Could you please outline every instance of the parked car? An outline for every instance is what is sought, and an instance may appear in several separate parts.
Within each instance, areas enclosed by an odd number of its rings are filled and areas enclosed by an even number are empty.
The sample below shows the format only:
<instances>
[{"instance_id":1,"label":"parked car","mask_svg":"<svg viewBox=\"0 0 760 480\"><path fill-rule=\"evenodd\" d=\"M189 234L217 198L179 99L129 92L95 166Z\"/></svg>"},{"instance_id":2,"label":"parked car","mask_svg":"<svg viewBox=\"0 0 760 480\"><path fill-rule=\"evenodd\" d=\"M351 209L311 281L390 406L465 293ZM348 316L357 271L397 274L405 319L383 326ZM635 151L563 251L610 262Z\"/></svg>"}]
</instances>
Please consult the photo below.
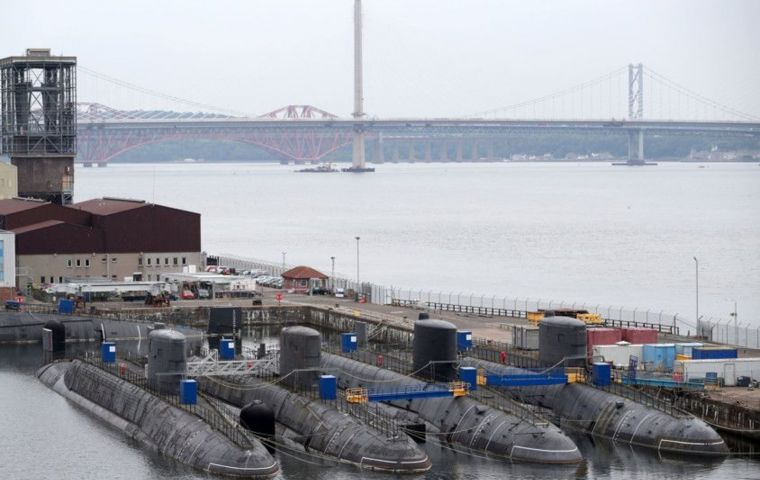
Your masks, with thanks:
<instances>
[{"instance_id":1,"label":"parked car","mask_svg":"<svg viewBox=\"0 0 760 480\"><path fill-rule=\"evenodd\" d=\"M311 293L313 295L326 295L331 293L329 289L325 287L313 287Z\"/></svg>"},{"instance_id":2,"label":"parked car","mask_svg":"<svg viewBox=\"0 0 760 480\"><path fill-rule=\"evenodd\" d=\"M188 290L183 290L181 297L184 300L188 300L195 299L195 295L192 291Z\"/></svg>"},{"instance_id":3,"label":"parked car","mask_svg":"<svg viewBox=\"0 0 760 480\"><path fill-rule=\"evenodd\" d=\"M335 291L335 297L338 298L345 298L345 290L342 288L337 288Z\"/></svg>"}]
</instances>

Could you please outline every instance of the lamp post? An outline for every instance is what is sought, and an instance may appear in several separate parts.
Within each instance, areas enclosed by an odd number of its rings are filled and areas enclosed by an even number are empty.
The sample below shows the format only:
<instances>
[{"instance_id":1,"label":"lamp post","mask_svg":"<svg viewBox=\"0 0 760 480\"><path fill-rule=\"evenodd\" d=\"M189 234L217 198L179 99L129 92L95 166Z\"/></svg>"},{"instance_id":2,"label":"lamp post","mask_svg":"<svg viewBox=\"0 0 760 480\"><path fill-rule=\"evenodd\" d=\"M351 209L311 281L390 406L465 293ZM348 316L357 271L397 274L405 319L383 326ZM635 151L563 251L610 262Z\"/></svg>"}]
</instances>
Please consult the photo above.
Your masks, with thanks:
<instances>
[{"instance_id":1,"label":"lamp post","mask_svg":"<svg viewBox=\"0 0 760 480\"><path fill-rule=\"evenodd\" d=\"M737 308L737 301L733 299L734 305L734 311L729 316L733 317L735 336L735 345L739 345L738 337L739 333L737 319L738 319Z\"/></svg>"},{"instance_id":2,"label":"lamp post","mask_svg":"<svg viewBox=\"0 0 760 480\"><path fill-rule=\"evenodd\" d=\"M699 311L699 263L697 257L694 256L693 259L695 262L695 286L696 308L696 319L697 335L701 336L700 322Z\"/></svg>"},{"instance_id":3,"label":"lamp post","mask_svg":"<svg viewBox=\"0 0 760 480\"><path fill-rule=\"evenodd\" d=\"M284 272L286 265L286 251L283 251L282 254L282 266Z\"/></svg>"},{"instance_id":4,"label":"lamp post","mask_svg":"<svg viewBox=\"0 0 760 480\"><path fill-rule=\"evenodd\" d=\"M356 273L357 289L357 299L358 301L358 296L361 291L360 274L360 261L359 263L360 258L359 253L360 255L359 244L360 238L361 237L357 236L355 237L356 241L356 257L357 255L356 267L357 275Z\"/></svg>"},{"instance_id":5,"label":"lamp post","mask_svg":"<svg viewBox=\"0 0 760 480\"><path fill-rule=\"evenodd\" d=\"M331 262L331 283L330 281L331 286L331 290L335 291L335 256L330 256Z\"/></svg>"}]
</instances>

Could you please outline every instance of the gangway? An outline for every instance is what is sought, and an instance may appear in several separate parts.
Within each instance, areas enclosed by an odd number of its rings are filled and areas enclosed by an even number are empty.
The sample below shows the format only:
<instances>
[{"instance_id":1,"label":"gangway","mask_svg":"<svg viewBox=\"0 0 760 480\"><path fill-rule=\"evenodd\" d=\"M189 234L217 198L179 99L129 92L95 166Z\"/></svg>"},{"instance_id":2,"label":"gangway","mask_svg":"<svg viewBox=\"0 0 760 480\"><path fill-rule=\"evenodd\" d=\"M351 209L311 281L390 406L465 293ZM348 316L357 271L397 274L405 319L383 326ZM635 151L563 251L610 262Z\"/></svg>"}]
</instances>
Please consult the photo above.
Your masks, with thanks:
<instances>
[{"instance_id":1,"label":"gangway","mask_svg":"<svg viewBox=\"0 0 760 480\"><path fill-rule=\"evenodd\" d=\"M367 388L361 387L349 388L345 390L345 398L348 403L357 403L380 402L399 400L407 400L427 398L458 397L469 395L468 383L457 381L451 382L447 385L435 385L431 388L427 385L416 387L410 387L400 390L392 390L376 392L370 392Z\"/></svg>"},{"instance_id":2,"label":"gangway","mask_svg":"<svg viewBox=\"0 0 760 480\"><path fill-rule=\"evenodd\" d=\"M484 375L479 375L479 385L498 387L523 387L553 385L559 385L568 383L568 376L563 372L550 372L546 373L512 374L506 375L492 374L488 373Z\"/></svg>"},{"instance_id":3,"label":"gangway","mask_svg":"<svg viewBox=\"0 0 760 480\"><path fill-rule=\"evenodd\" d=\"M271 366L272 362L272 358L253 359L243 360L229 360L227 361L219 359L217 350L211 350L203 359L199 360L186 362L186 369L185 374L189 377L214 376L223 376L248 374L265 369Z\"/></svg>"}]
</instances>

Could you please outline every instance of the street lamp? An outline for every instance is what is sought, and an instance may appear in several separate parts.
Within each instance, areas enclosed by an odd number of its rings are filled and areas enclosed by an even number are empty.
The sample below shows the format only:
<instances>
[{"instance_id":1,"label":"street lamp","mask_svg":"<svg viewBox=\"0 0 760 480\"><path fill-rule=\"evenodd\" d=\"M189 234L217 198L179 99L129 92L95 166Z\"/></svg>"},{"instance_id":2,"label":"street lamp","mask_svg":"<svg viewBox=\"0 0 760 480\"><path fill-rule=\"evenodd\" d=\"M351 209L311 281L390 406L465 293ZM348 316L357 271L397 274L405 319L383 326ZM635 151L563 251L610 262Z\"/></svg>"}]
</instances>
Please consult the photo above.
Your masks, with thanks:
<instances>
[{"instance_id":1,"label":"street lamp","mask_svg":"<svg viewBox=\"0 0 760 480\"><path fill-rule=\"evenodd\" d=\"M357 255L356 268L357 273L356 277L357 285L358 292L361 292L360 273L359 252L360 254L359 245L360 238L361 237L357 236L355 237L356 241L356 257Z\"/></svg>"},{"instance_id":2,"label":"street lamp","mask_svg":"<svg viewBox=\"0 0 760 480\"><path fill-rule=\"evenodd\" d=\"M695 273L696 305L696 317L697 335L701 336L700 326L699 307L699 263L697 257L694 256L693 259L695 262Z\"/></svg>"},{"instance_id":3,"label":"street lamp","mask_svg":"<svg viewBox=\"0 0 760 480\"><path fill-rule=\"evenodd\" d=\"M335 290L335 256L330 256L331 262L331 290Z\"/></svg>"},{"instance_id":4,"label":"street lamp","mask_svg":"<svg viewBox=\"0 0 760 480\"><path fill-rule=\"evenodd\" d=\"M737 321L738 317L737 310L737 302L734 298L733 303L734 301L734 310L730 315L732 318L733 316L735 335L735 344L739 346L739 338L738 340L739 334L738 325Z\"/></svg>"},{"instance_id":5,"label":"street lamp","mask_svg":"<svg viewBox=\"0 0 760 480\"><path fill-rule=\"evenodd\" d=\"M286 251L283 251L282 254L282 266L284 272L286 265Z\"/></svg>"}]
</instances>

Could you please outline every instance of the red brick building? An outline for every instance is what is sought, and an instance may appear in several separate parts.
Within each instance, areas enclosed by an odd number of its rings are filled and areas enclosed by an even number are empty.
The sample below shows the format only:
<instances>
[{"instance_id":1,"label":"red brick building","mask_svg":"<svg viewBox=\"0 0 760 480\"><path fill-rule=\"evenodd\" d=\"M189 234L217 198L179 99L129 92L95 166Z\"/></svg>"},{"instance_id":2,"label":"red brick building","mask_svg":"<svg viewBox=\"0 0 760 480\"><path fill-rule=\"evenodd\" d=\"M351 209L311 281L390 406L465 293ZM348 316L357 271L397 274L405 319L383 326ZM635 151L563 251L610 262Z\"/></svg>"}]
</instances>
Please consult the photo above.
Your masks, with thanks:
<instances>
[{"instance_id":1,"label":"red brick building","mask_svg":"<svg viewBox=\"0 0 760 480\"><path fill-rule=\"evenodd\" d=\"M312 287L324 287L328 277L320 272L308 266L297 266L287 271L282 274L283 282L283 288L286 290L293 290L298 293L308 293Z\"/></svg>"}]
</instances>

